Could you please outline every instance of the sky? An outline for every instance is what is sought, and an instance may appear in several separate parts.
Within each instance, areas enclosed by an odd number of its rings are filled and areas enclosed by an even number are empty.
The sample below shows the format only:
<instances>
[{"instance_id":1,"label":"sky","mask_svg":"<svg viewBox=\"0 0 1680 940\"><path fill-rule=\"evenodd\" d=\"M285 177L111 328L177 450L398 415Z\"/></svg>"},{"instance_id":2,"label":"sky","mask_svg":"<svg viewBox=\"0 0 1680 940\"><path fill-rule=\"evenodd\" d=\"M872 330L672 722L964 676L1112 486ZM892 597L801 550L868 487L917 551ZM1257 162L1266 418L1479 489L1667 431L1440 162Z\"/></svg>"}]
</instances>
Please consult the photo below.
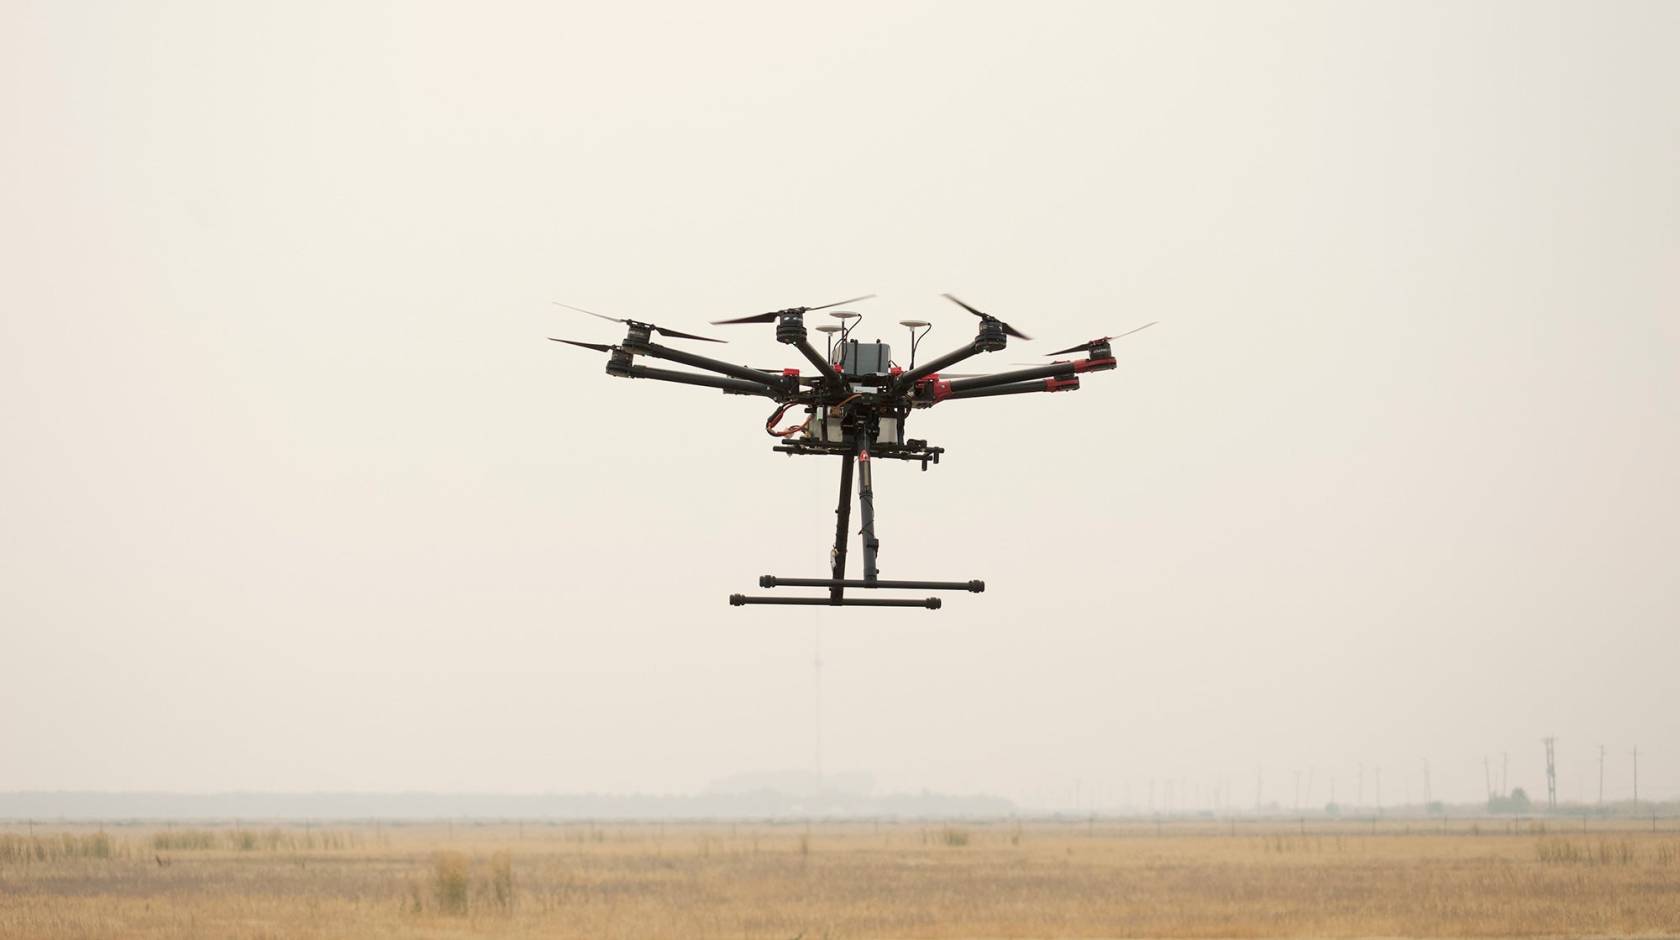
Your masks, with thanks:
<instances>
[{"instance_id":1,"label":"sky","mask_svg":"<svg viewBox=\"0 0 1680 940\"><path fill-rule=\"evenodd\" d=\"M996 793L1035 807L1164 803L1229 806L1376 798L1435 799L1479 800L1508 759L1510 784L1544 792L1542 737L1557 737L1560 797L1596 799L1602 744L1607 798L1628 796L1638 747L1641 797L1680 797L1680 710L1675 710L1680 494L1680 6L1661 3L725 3L31 3L0 7L0 749L0 790L690 792L729 774L814 769L872 775L879 789ZM798 365L767 327L706 327L708 321L871 293L859 334L904 346L901 318L932 320L924 357L968 342L974 319L939 298L948 290L1036 337L975 363L989 370L1157 319L1075 394L951 402L913 415L908 432L948 449L939 467L880 466L875 477L882 577L986 580L936 612L727 606L762 575L825 573L839 461L772 454L765 401L603 375L600 356L544 337L615 343L620 328L552 305L554 300L731 340L703 351L756 366Z\"/></svg>"}]
</instances>

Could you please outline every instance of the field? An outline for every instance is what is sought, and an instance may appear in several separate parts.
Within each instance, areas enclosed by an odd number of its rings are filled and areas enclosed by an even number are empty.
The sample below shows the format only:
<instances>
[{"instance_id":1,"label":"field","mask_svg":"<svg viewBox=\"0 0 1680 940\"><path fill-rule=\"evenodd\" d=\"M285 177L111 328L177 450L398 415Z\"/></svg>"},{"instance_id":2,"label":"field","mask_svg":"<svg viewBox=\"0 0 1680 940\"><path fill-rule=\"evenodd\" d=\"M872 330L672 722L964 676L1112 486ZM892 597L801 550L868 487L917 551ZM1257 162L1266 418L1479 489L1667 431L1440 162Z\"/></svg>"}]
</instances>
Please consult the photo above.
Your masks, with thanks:
<instances>
[{"instance_id":1,"label":"field","mask_svg":"<svg viewBox=\"0 0 1680 940\"><path fill-rule=\"evenodd\" d=\"M254 938L477 937L639 938L1370 937L1455 937L1680 935L1680 833L1673 822L1414 821L1130 821L939 823L433 823L50 826L39 823L0 826L0 937Z\"/></svg>"}]
</instances>

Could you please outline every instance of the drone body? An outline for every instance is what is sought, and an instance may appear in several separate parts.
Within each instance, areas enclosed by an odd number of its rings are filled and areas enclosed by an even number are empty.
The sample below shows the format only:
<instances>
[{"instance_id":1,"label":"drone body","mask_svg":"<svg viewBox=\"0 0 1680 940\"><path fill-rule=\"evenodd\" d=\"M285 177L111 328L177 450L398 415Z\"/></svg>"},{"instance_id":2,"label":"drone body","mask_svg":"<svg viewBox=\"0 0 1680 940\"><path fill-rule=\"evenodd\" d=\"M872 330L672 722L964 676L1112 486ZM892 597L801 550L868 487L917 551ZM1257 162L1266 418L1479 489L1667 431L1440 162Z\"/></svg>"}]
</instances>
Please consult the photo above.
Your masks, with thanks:
<instances>
[{"instance_id":1,"label":"drone body","mask_svg":"<svg viewBox=\"0 0 1680 940\"><path fill-rule=\"evenodd\" d=\"M984 591L983 581L882 580L878 578L871 459L895 459L937 464L944 449L905 435L909 414L947 401L1019 394L1078 390L1081 373L1115 368L1109 342L1119 336L1105 337L1049 354L1084 352L1086 357L988 375L953 376L942 371L973 356L1004 349L1010 337L1029 339L1009 325L946 294L948 298L981 320L973 341L918 367L915 350L931 327L925 320L900 321L911 333L911 357L907 368L894 363L889 344L851 339L859 315L847 312L832 313L841 323L815 327L830 336L826 356L810 343L804 314L869 299L865 296L818 307L798 307L714 323L721 324L776 323L776 341L794 347L816 370L806 376L798 369L767 370L732 364L656 343L654 335L712 342L722 342L637 321L616 319L566 305L571 309L627 325L627 337L617 346L556 340L610 354L605 372L614 377L649 379L721 389L724 393L769 398L779 406L766 422L766 432L782 440L772 448L786 454L839 456L843 460L831 570L827 578L760 577L760 586L827 588L826 595L796 597L730 595L730 605L800 605L940 608L937 596L918 599L846 596L847 589L871 591L887 589ZM857 479L864 570L862 579L846 578L853 473ZM706 371L692 372L636 365L637 355L661 359ZM779 430L774 426L793 408L804 408L804 422Z\"/></svg>"}]
</instances>

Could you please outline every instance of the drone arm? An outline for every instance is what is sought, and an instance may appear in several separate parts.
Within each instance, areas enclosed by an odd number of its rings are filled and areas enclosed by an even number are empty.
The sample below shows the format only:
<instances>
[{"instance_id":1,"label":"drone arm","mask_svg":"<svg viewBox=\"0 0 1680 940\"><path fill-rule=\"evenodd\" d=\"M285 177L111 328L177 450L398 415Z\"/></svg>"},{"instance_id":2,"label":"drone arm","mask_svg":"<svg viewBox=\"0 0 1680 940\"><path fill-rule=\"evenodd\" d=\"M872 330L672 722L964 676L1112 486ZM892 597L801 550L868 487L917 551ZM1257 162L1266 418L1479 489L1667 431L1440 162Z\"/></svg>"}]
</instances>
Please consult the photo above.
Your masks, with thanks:
<instances>
[{"instance_id":1,"label":"drone arm","mask_svg":"<svg viewBox=\"0 0 1680 940\"><path fill-rule=\"evenodd\" d=\"M698 355L652 343L629 347L631 351L719 373L756 386L750 393L754 394L769 393L773 396L788 392L788 381L784 376L770 373ZM670 373L680 375L687 373Z\"/></svg>"},{"instance_id":2,"label":"drone arm","mask_svg":"<svg viewBox=\"0 0 1680 940\"><path fill-rule=\"evenodd\" d=\"M985 351L978 341L973 341L967 345L900 375L893 389L894 396L902 394L928 375L934 374Z\"/></svg>"},{"instance_id":3,"label":"drone arm","mask_svg":"<svg viewBox=\"0 0 1680 940\"><path fill-rule=\"evenodd\" d=\"M1099 359L1063 360L1043 366L950 381L949 386L951 393L956 393L1008 385L1018 382L1037 379L1066 379L1088 371L1101 371L1113 369L1117 363L1110 357Z\"/></svg>"},{"instance_id":4,"label":"drone arm","mask_svg":"<svg viewBox=\"0 0 1680 940\"><path fill-rule=\"evenodd\" d=\"M962 379L955 379L950 382L950 391L954 393L1008 385L1025 381L1049 378L1064 378L1074 375L1077 370L1074 363L1065 361L1048 365Z\"/></svg>"},{"instance_id":5,"label":"drone arm","mask_svg":"<svg viewBox=\"0 0 1680 940\"><path fill-rule=\"evenodd\" d=\"M1065 378L1049 377L1038 380L960 390L954 390L940 399L942 401L967 398L978 398L1040 392L1050 392L1073 391L1080 387L1077 374Z\"/></svg>"},{"instance_id":6,"label":"drone arm","mask_svg":"<svg viewBox=\"0 0 1680 940\"><path fill-rule=\"evenodd\" d=\"M792 343L798 351L808 359L829 382L838 385L843 384L843 378L834 368L832 364L805 339L801 338L796 342Z\"/></svg>"},{"instance_id":7,"label":"drone arm","mask_svg":"<svg viewBox=\"0 0 1680 940\"><path fill-rule=\"evenodd\" d=\"M760 396L774 398L775 394L769 389L757 383L724 377L699 374L646 366L630 366L622 372L626 377L641 378L720 389L728 393Z\"/></svg>"}]
</instances>

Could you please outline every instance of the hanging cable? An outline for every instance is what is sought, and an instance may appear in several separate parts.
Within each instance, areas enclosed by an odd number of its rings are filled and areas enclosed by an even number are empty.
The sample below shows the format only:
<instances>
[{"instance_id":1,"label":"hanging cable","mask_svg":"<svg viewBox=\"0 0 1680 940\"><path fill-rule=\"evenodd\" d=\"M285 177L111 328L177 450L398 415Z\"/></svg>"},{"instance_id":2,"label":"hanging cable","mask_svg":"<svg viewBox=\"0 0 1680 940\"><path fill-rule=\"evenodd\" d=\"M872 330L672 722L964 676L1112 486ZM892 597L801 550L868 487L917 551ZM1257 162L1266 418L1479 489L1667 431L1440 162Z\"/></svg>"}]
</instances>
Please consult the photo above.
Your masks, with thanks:
<instances>
[{"instance_id":1,"label":"hanging cable","mask_svg":"<svg viewBox=\"0 0 1680 940\"><path fill-rule=\"evenodd\" d=\"M808 416L802 423L778 430L774 427L795 403L789 402L780 406L767 420L765 426L766 433L774 437L785 438L808 428L812 419Z\"/></svg>"}]
</instances>

